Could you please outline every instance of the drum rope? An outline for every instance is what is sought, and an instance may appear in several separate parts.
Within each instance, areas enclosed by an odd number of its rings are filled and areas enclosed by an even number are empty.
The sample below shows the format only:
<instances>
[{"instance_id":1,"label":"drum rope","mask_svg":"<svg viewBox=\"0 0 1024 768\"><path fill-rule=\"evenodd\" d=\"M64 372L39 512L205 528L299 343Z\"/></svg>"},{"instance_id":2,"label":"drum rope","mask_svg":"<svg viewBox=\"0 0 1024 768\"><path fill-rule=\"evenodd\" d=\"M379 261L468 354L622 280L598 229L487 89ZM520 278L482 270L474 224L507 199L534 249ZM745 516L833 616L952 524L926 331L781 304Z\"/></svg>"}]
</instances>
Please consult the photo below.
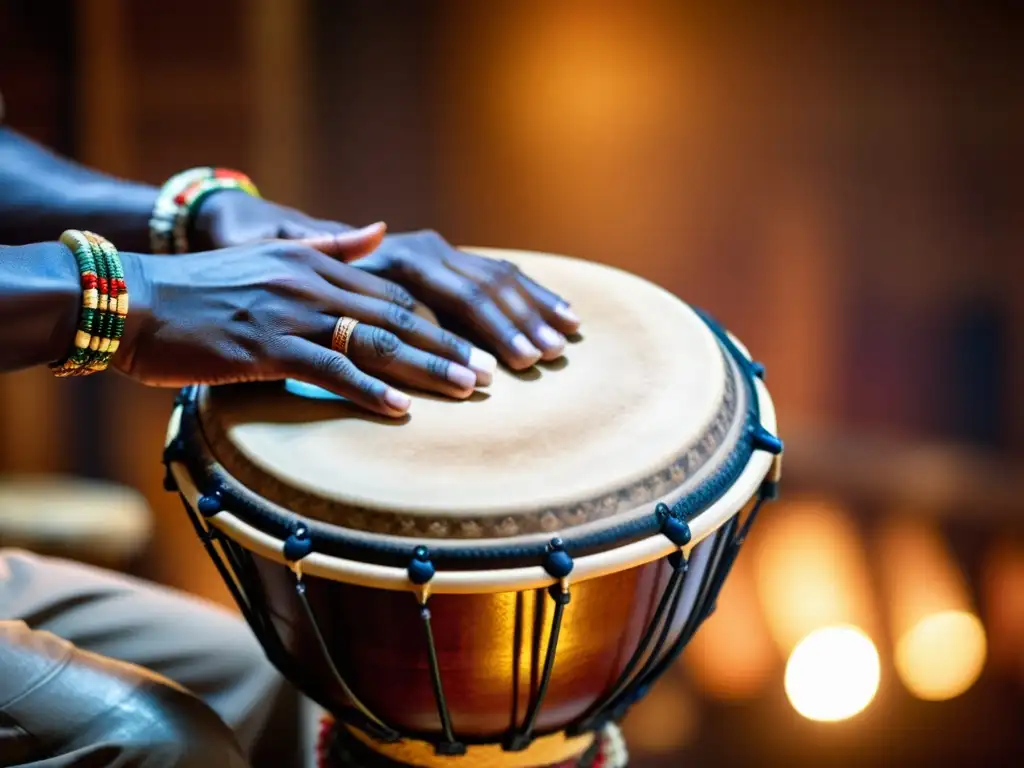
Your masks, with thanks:
<instances>
[{"instance_id":1,"label":"drum rope","mask_svg":"<svg viewBox=\"0 0 1024 768\"><path fill-rule=\"evenodd\" d=\"M540 682L535 696L529 706L522 726L518 732L514 732L506 741L505 748L510 751L520 751L526 749L533 740L533 731L540 711L547 694L555 663L559 637L565 609L571 600L569 577L574 567L573 559L566 550L564 541L559 537L554 537L547 546L545 558L542 564L546 572L559 581L547 590L555 605L544 664Z\"/></svg>"},{"instance_id":2,"label":"drum rope","mask_svg":"<svg viewBox=\"0 0 1024 768\"><path fill-rule=\"evenodd\" d=\"M215 566L246 621L259 638L260 634L253 610L248 600L242 593L241 589L233 574L229 572L220 555L214 546L214 538L209 528L203 524L183 495L178 493L198 536L208 554L214 562Z\"/></svg>"},{"instance_id":3,"label":"drum rope","mask_svg":"<svg viewBox=\"0 0 1024 768\"><path fill-rule=\"evenodd\" d=\"M635 670L647 653L655 633L664 620L665 627L671 627L671 619L676 609L676 593L681 594L687 562L681 555L678 559L678 565L674 567L668 583L663 591L655 612L636 648L611 688L611 693L605 702L613 699L626 688ZM603 712L604 705L599 701L583 715L579 727L580 732L589 730ZM674 609L666 614L670 602ZM660 641L664 642L664 631Z\"/></svg>"},{"instance_id":4,"label":"drum rope","mask_svg":"<svg viewBox=\"0 0 1024 768\"><path fill-rule=\"evenodd\" d=\"M671 647L660 659L654 659L643 675L639 675L617 699L607 703L605 709L611 713L610 719L617 721L623 718L631 706L645 696L651 685L676 661L706 617L706 607L709 603L709 597L721 584L712 575L727 546L728 537L721 537L714 542L712 553L709 558L708 577L701 582L699 594L692 610ZM734 530L736 521L731 521Z\"/></svg>"},{"instance_id":5,"label":"drum rope","mask_svg":"<svg viewBox=\"0 0 1024 768\"><path fill-rule=\"evenodd\" d=\"M725 579L731 570L741 546L745 541L753 523L765 502L773 500L776 495L775 483L770 481L763 484L755 503L738 533L736 520L731 521L729 535L723 537L716 542L717 553L713 553L712 561L721 557L725 560L717 567L709 567L710 578L703 582L700 596L671 650L650 670L645 679L638 680L633 690L610 707L613 719L621 719L632 705L643 697L651 685L676 661L704 621L711 615Z\"/></svg>"},{"instance_id":6,"label":"drum rope","mask_svg":"<svg viewBox=\"0 0 1024 768\"><path fill-rule=\"evenodd\" d=\"M438 746L439 753L452 755L463 754L466 747L455 740L450 714L443 688L437 652L431 625L431 615L425 599L420 609L420 615L425 631L432 687L443 732L446 742Z\"/></svg>"},{"instance_id":7,"label":"drum rope","mask_svg":"<svg viewBox=\"0 0 1024 768\"><path fill-rule=\"evenodd\" d=\"M554 602L555 606L543 669L536 695L531 703L520 731L512 736L507 743L507 750L518 751L526 748L533 739L533 731L541 708L549 687L554 667L559 637L565 609L571 600L568 585L564 580L562 584L554 585L547 590Z\"/></svg>"},{"instance_id":8,"label":"drum rope","mask_svg":"<svg viewBox=\"0 0 1024 768\"><path fill-rule=\"evenodd\" d=\"M369 730L388 742L400 739L400 734L372 713L351 690L336 666L306 593L306 587L299 564L302 558L312 549L310 540L304 527L299 526L285 543L285 557L291 565L295 583L295 591L307 621L312 631L321 655L326 663L331 676L358 713L368 721L363 727L369 726Z\"/></svg>"},{"instance_id":9,"label":"drum rope","mask_svg":"<svg viewBox=\"0 0 1024 768\"><path fill-rule=\"evenodd\" d=\"M243 593L243 583L247 583L251 589L258 590L262 582L254 573L250 562L247 568L236 551L237 544L217 531L204 525L182 495L182 501L200 539L248 624L265 649L270 660L293 682L304 679L304 689L311 693L322 688L297 669L284 649L279 636L263 614L253 609L253 601L248 594ZM340 712L344 719L385 741L393 741L398 738L398 734L377 721L358 712ZM197 505L198 511L204 515L212 515L220 511L220 496L215 492L201 496ZM318 639L323 642L314 618L312 623ZM333 667L332 661L328 655L327 661ZM215 544L221 545L219 551Z\"/></svg>"},{"instance_id":10,"label":"drum rope","mask_svg":"<svg viewBox=\"0 0 1024 768\"><path fill-rule=\"evenodd\" d=\"M662 650L670 632L683 592L688 565L688 560L682 548L691 540L692 534L687 524L678 510L672 510L662 503L657 505L656 513L661 521L661 532L679 548L667 558L672 568L672 573L659 601L655 612L636 648L612 686L610 694L585 712L577 725L572 728L572 732L580 733L592 729L595 723L599 723L610 705L637 681L645 675ZM653 648L651 642L660 625L661 630ZM637 667L646 656L646 660L640 671L633 675Z\"/></svg>"},{"instance_id":11,"label":"drum rope","mask_svg":"<svg viewBox=\"0 0 1024 768\"><path fill-rule=\"evenodd\" d=\"M427 547L421 545L414 548L412 557L407 566L407 573L409 580L417 589L417 596L420 606L419 614L424 628L432 688L436 706L444 737L444 741L435 744L435 753L445 755L463 755L467 748L455 738L449 709L445 695L439 662L431 622L431 614L428 604L430 593L430 583L436 572Z\"/></svg>"}]
</instances>

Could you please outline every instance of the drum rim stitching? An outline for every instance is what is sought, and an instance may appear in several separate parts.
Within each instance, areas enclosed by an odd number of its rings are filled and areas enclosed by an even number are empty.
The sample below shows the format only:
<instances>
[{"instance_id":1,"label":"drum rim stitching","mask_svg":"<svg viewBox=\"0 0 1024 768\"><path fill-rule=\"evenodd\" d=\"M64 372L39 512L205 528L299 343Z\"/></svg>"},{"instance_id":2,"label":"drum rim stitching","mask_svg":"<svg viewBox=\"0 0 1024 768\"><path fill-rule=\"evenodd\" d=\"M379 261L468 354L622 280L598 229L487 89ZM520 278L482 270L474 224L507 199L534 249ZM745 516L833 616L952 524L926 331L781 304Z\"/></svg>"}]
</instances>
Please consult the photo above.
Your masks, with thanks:
<instances>
[{"instance_id":1,"label":"drum rim stitching","mask_svg":"<svg viewBox=\"0 0 1024 768\"><path fill-rule=\"evenodd\" d=\"M241 520L271 536L284 540L302 526L308 531L313 552L385 566L405 568L418 543L356 540L346 535L346 529L316 520L308 520L289 510L281 512L245 498L242 493L254 495L218 464L200 437L201 428L197 411L198 387L187 387L180 392L178 401L182 408L178 437L165 453L165 463L182 463L201 493L218 495L224 508L228 508ZM672 507L673 514L684 520L692 520L729 489L747 465L755 450L750 434L760 426L760 408L754 384L755 366L732 342L723 327L703 311L695 310L717 338L724 352L736 361L747 400L740 438L714 471ZM472 570L471 561L492 562L498 560L520 561L502 566L512 568L536 564L545 554L547 542L467 547L448 546L431 550L431 560L438 566L461 566L451 570ZM656 510L626 522L574 538L571 529L557 532L574 558L584 553L617 546L659 533L661 520ZM244 493L234 492L232 486L238 486Z\"/></svg>"}]
</instances>

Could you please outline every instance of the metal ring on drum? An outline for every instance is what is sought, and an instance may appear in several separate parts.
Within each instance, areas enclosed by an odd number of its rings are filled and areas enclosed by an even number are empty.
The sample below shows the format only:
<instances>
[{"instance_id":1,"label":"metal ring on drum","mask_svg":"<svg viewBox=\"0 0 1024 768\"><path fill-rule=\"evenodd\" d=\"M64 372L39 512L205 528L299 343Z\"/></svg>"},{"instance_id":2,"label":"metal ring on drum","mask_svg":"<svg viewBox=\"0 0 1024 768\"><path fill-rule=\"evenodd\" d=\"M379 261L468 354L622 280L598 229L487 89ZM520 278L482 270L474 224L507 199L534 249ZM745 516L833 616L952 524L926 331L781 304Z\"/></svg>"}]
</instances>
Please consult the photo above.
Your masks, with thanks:
<instances>
[{"instance_id":1,"label":"metal ring on drum","mask_svg":"<svg viewBox=\"0 0 1024 768\"><path fill-rule=\"evenodd\" d=\"M404 423L385 423L340 400L287 383L182 390L174 407L165 448L166 486L180 494L199 536L268 656L296 686L331 713L355 749L361 743L390 764L443 767L462 754L475 765L536 768L586 755L677 658L709 613L759 508L777 492L782 447L762 368L722 326L657 286L620 270L564 257L487 250L568 296L585 321L584 338L568 345L563 362L522 375L499 370L488 393L460 403L421 394Z\"/></svg>"}]
</instances>

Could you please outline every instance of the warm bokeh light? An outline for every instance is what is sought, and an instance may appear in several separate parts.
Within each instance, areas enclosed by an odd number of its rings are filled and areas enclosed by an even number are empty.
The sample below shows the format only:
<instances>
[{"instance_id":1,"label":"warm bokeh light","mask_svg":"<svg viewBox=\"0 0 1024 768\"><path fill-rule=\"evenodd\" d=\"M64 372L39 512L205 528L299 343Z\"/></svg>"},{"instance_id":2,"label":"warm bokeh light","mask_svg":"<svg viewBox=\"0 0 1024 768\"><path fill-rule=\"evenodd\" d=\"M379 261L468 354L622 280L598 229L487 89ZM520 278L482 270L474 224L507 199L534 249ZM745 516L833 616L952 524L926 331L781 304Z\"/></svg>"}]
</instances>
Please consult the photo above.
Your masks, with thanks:
<instances>
[{"instance_id":1,"label":"warm bokeh light","mask_svg":"<svg viewBox=\"0 0 1024 768\"><path fill-rule=\"evenodd\" d=\"M980 620L972 614L964 611L948 611L928 615L902 636L895 647L895 664L901 680L914 695L925 700L946 700L962 694L976 681L984 665L986 653L986 635Z\"/></svg>"},{"instance_id":2,"label":"warm bokeh light","mask_svg":"<svg viewBox=\"0 0 1024 768\"><path fill-rule=\"evenodd\" d=\"M855 526L847 514L834 504L818 499L780 501L760 522L756 540L751 541L758 591L771 634L783 655L788 656L798 642L817 629L838 625L855 625L872 634L876 624L868 568L861 539Z\"/></svg>"},{"instance_id":3,"label":"warm bokeh light","mask_svg":"<svg viewBox=\"0 0 1024 768\"><path fill-rule=\"evenodd\" d=\"M986 556L982 577L982 584L985 620L988 631L990 657L993 663L1008 674L1024 678L1024 541L1005 538L999 538Z\"/></svg>"},{"instance_id":4,"label":"warm bokeh light","mask_svg":"<svg viewBox=\"0 0 1024 768\"><path fill-rule=\"evenodd\" d=\"M758 601L753 559L748 553L741 553L723 587L716 609L690 643L683 657L687 671L698 687L711 698L722 700L746 700L757 698L780 665L780 659L769 634Z\"/></svg>"},{"instance_id":5,"label":"warm bokeh light","mask_svg":"<svg viewBox=\"0 0 1024 768\"><path fill-rule=\"evenodd\" d=\"M668 675L659 680L645 697L636 704L622 723L623 730L631 751L652 754L671 754L691 743L695 735L698 724L698 711L692 696L678 676Z\"/></svg>"},{"instance_id":6,"label":"warm bokeh light","mask_svg":"<svg viewBox=\"0 0 1024 768\"><path fill-rule=\"evenodd\" d=\"M825 722L835 722L850 718L864 710L872 701L878 689L880 680L880 664L878 652L872 640L860 629L852 626L832 626L816 630L797 644L787 662L785 677L785 691L794 709L808 719Z\"/></svg>"},{"instance_id":7,"label":"warm bokeh light","mask_svg":"<svg viewBox=\"0 0 1024 768\"><path fill-rule=\"evenodd\" d=\"M970 688L980 675L986 658L986 631L975 614L965 579L937 527L923 518L895 515L883 522L879 530L879 552L883 585L885 589L897 672L902 682L913 695L926 700L945 700L958 696Z\"/></svg>"}]
</instances>

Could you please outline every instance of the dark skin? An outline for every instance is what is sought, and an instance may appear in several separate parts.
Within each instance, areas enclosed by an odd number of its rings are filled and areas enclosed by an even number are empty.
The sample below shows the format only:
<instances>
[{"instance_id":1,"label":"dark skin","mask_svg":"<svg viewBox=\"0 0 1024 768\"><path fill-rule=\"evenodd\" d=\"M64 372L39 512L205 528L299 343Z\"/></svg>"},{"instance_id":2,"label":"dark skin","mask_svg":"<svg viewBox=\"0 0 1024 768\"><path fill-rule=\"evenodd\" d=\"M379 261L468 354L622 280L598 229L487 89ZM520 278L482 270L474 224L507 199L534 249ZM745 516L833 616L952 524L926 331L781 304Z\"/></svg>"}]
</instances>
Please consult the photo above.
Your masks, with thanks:
<instances>
[{"instance_id":1,"label":"dark skin","mask_svg":"<svg viewBox=\"0 0 1024 768\"><path fill-rule=\"evenodd\" d=\"M298 211L234 191L211 194L195 219L192 240L198 248L219 250L171 258L148 255L148 218L158 190L105 176L58 157L9 130L0 127L0 241L15 244L55 239L66 227L98 231L119 246L131 297L129 321L113 367L145 383L159 386L295 378L324 387L384 416L401 416L411 401L390 383L463 398L490 381L494 359L462 337L431 323L432 308L450 318L514 369L561 355L565 334L576 332L579 322L563 300L527 278L511 265L459 251L431 231L385 237L383 224L356 230L345 224L314 219ZM0 249L0 371L49 362L66 354L79 312L80 294L74 258L63 246L50 242ZM345 357L330 350L330 335L339 315L360 320Z\"/></svg>"},{"instance_id":2,"label":"dark skin","mask_svg":"<svg viewBox=\"0 0 1024 768\"><path fill-rule=\"evenodd\" d=\"M352 262L354 266L406 288L416 299L434 310L456 317L470 332L514 369L527 368L540 359L552 360L560 356L565 346L565 334L575 333L580 323L563 299L529 279L512 264L482 257L455 249L434 231L389 235L372 254ZM351 230L349 226L335 222L313 219L298 211L232 191L217 194L202 208L195 224L200 247L220 248L274 238L301 240L324 251L333 253L332 238Z\"/></svg>"}]
</instances>

